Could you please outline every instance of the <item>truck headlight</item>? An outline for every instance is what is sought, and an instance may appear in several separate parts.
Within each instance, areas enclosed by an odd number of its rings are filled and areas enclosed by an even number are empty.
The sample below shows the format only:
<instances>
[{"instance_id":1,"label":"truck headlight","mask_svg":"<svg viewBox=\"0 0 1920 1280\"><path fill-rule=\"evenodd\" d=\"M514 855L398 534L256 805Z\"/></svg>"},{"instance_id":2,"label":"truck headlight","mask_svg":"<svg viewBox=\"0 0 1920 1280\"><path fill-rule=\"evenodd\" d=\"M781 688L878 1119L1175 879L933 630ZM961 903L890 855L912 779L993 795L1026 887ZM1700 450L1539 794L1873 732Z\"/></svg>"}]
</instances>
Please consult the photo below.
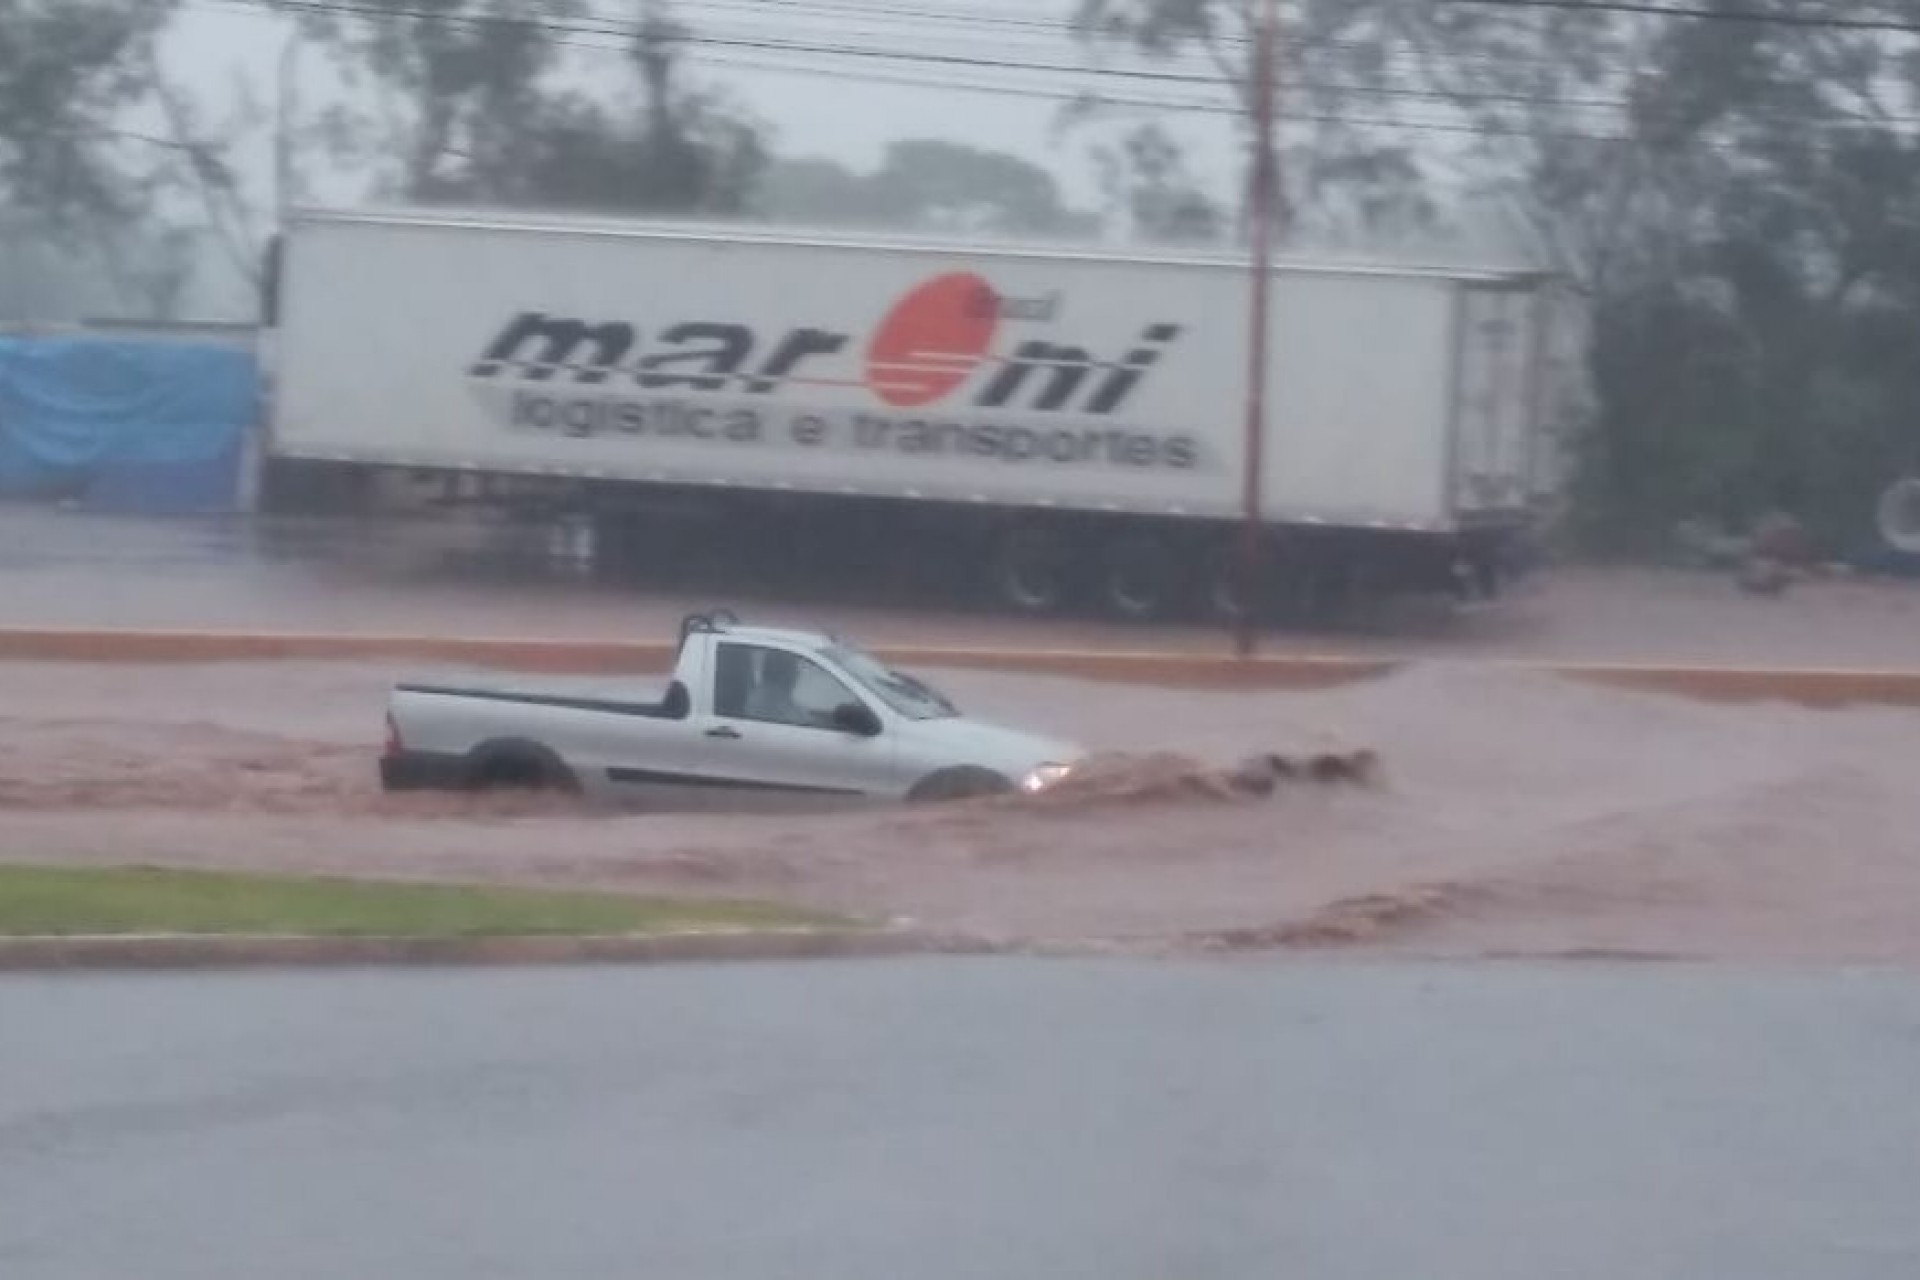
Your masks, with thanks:
<instances>
[{"instance_id":1,"label":"truck headlight","mask_svg":"<svg viewBox=\"0 0 1920 1280\"><path fill-rule=\"evenodd\" d=\"M1033 794L1043 791L1055 785L1067 777L1073 771L1070 765L1058 763L1047 763L1037 767L1022 780L1021 788L1024 793Z\"/></svg>"}]
</instances>

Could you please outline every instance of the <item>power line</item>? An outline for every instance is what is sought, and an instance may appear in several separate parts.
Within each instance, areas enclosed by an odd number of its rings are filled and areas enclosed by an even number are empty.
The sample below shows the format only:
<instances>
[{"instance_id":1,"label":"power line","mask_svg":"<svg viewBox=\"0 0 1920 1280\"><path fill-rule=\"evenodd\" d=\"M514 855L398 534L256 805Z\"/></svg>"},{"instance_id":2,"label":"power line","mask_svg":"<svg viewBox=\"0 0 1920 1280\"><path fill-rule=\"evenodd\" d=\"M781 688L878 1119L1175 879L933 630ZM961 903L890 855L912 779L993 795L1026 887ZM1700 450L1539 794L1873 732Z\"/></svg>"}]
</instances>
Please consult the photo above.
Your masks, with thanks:
<instances>
[{"instance_id":1,"label":"power line","mask_svg":"<svg viewBox=\"0 0 1920 1280\"><path fill-rule=\"evenodd\" d=\"M1109 77L1154 83L1223 86L1231 84L1219 71L1189 72L1050 62L1016 61L1001 57L795 40L682 32L673 37L677 43L766 52L785 52L897 61L985 70L1010 70L1056 75ZM237 4L299 12L356 17L369 20L423 20L478 27L507 27L559 34L638 37L646 30L638 24L611 21L549 20L489 14L448 14L416 9L352 4L337 0L232 0ZM1408 87L1304 83L1296 87L1328 92L1452 101L1465 97L1501 98L1469 90L1455 95ZM1628 105L1623 102L1572 103L1568 105L1617 109ZM1506 100L1536 102L1532 96L1512 94Z\"/></svg>"},{"instance_id":2,"label":"power line","mask_svg":"<svg viewBox=\"0 0 1920 1280\"><path fill-rule=\"evenodd\" d=\"M983 37L1001 43L1016 36L1028 39L1062 39L1091 43L1130 44L1128 35L1086 28L1069 19L1024 17L1000 11L966 12L944 9L908 8L893 4L855 4L847 0L675 0L675 8L700 11L720 10L766 14L770 7L801 15L908 23L918 28L928 21L980 31ZM1447 63L1513 67L1558 68L1564 60L1546 55L1452 49L1439 54ZM1212 33L1205 42L1194 40L1196 47L1156 51L1144 57L1155 62L1190 60L1208 62L1215 46L1235 49L1252 44L1249 37L1228 33ZM1381 42L1329 37L1312 39L1306 52L1312 55L1349 51L1375 56L1382 53ZM857 34L879 36L904 34L893 30L864 31ZM1386 51L1395 56L1419 56L1412 50ZM1300 53L1290 45L1282 53Z\"/></svg>"},{"instance_id":3,"label":"power line","mask_svg":"<svg viewBox=\"0 0 1920 1280\"><path fill-rule=\"evenodd\" d=\"M951 80L932 82L916 77L892 76L866 71L850 73L841 68L801 65L733 57L729 55L701 55L703 63L771 73L845 79L851 77L862 81L916 88L933 88L1070 103L1084 103L1091 107L1115 106L1240 118L1245 111L1233 106L1137 96L1083 95L1031 86L993 85ZM1629 136L1568 130L1541 130L1491 124L1348 115L1344 113L1287 111L1282 122L1344 125L1410 132L1619 143L1633 142Z\"/></svg>"},{"instance_id":4,"label":"power line","mask_svg":"<svg viewBox=\"0 0 1920 1280\"><path fill-rule=\"evenodd\" d=\"M1082 30L1078 25L1067 19L1034 17L1002 12L967 12L884 4L857 4L842 0L679 0L681 6L697 11L711 9L752 10L764 14L771 9L841 16L866 20L901 20L993 30L1003 32L1014 30L1070 38ZM1244 37L1222 36L1224 42L1243 43Z\"/></svg>"},{"instance_id":5,"label":"power line","mask_svg":"<svg viewBox=\"0 0 1920 1280\"><path fill-rule=\"evenodd\" d=\"M1117 75L1164 83L1226 88L1229 82L1219 75L1084 67L912 50L687 33L675 39L687 46L903 62L1016 74ZM625 46L555 38L554 34L631 40L645 31L639 24L546 20L487 14L438 14L416 9L378 7L327 0L222 0L237 7L351 16L367 21L432 19L471 26L533 29L549 35L555 44L610 53L626 53ZM1502 103L1547 110L1625 112L1633 105L1625 99L1576 99L1489 90L1448 92L1404 86L1296 82L1286 87L1290 93L1346 94L1433 103L1457 109L1465 102ZM916 87L995 92L1053 100L1236 116L1244 114L1240 106L1133 96L1075 93L1014 84L986 85L903 76L889 77L837 67L795 71ZM1432 132L1617 141L1622 135L1508 126L1492 121L1462 122L1354 116L1336 113L1288 111L1291 120ZM1825 119L1794 117L1792 125L1825 130L1871 127L1871 122L1845 117ZM734 65L768 71L786 70L785 66L736 60ZM1528 5L1547 0L1458 0L1464 2ZM1897 117L1882 123L1920 125L1920 118ZM703 60L725 64L725 59L702 53ZM1580 0L1579 7L1594 7L1595 0ZM1571 6L1577 0L1554 0Z\"/></svg>"},{"instance_id":6,"label":"power line","mask_svg":"<svg viewBox=\"0 0 1920 1280\"><path fill-rule=\"evenodd\" d=\"M1776 9L1712 8L1687 5L1668 5L1639 0L1443 0L1450 4L1492 8L1551 10L1580 13L1652 16L1664 18L1782 26L1796 28L1920 34L1920 19L1866 18L1792 13Z\"/></svg>"},{"instance_id":7,"label":"power line","mask_svg":"<svg viewBox=\"0 0 1920 1280\"><path fill-rule=\"evenodd\" d=\"M687 34L675 35L675 42L731 48L915 61L928 64L981 69L1003 69L1011 67L1030 71L1072 75L1089 74L1151 82L1224 84L1221 75L1128 68L1075 66L1070 64L1012 63L997 58L922 50L913 52L789 40ZM645 32L640 25L519 18L493 14L448 14L416 9L365 6L321 0L237 0L241 2L298 13L357 17L370 20L393 19L436 21L455 25L528 30L557 34L637 37Z\"/></svg>"},{"instance_id":8,"label":"power line","mask_svg":"<svg viewBox=\"0 0 1920 1280\"><path fill-rule=\"evenodd\" d=\"M1233 85L1217 68L1202 72L1162 70L1016 60L1005 57L812 41L719 35L688 31L674 37L683 44L935 64L985 70L1133 79L1147 82L1224 87ZM459 14L349 3L344 0L203 0L243 8L352 16L367 20L426 20L473 27L510 27L552 33L634 38L644 33L641 25L606 19L588 21L513 17L480 13ZM1450 102L1465 100L1540 104L1541 95L1467 89L1448 93L1402 85L1343 84L1295 80L1293 89L1340 94ZM1621 110L1630 105L1621 100L1559 99L1554 102L1572 109ZM750 9L776 2L806 11L819 7L806 0L708 0L712 4L732 4ZM1479 55L1456 60L1513 63L1516 59ZM1358 42L1327 42L1326 47L1375 48ZM853 34L886 37L906 33L862 32ZM899 10L901 14L931 11Z\"/></svg>"},{"instance_id":9,"label":"power line","mask_svg":"<svg viewBox=\"0 0 1920 1280\"><path fill-rule=\"evenodd\" d=\"M1462 101L1560 107L1571 110L1624 111L1634 105L1625 99L1597 97L1561 97L1507 90L1465 88L1447 91L1402 84L1363 84L1301 79L1284 86L1286 92L1308 92L1365 97L1398 98L1454 104ZM1000 57L991 59L994 68L1006 70L1080 74L1101 72L1100 67L1068 67L1047 63L1031 63ZM833 46L831 53L866 53L912 61L923 60L921 52L856 46ZM1235 84L1216 70L1205 73L1191 73L1178 76L1182 83L1230 88ZM724 38L710 38L702 33L691 33L685 38L689 44L725 43ZM851 34L886 38L903 33L866 31ZM771 0L740 0L749 8ZM806 48L797 51L827 54L827 49ZM804 0L790 0L809 9Z\"/></svg>"},{"instance_id":10,"label":"power line","mask_svg":"<svg viewBox=\"0 0 1920 1280\"><path fill-rule=\"evenodd\" d=\"M696 46L907 62L1005 72L1118 77L1149 82L1231 89L1231 82L1217 72L1201 73L1090 66L869 46L689 33L674 37L676 42ZM481 26L508 25L550 33L631 38L643 33L638 25L614 23L587 24L478 14L435 14L420 10L380 8L322 0L226 0L239 7L272 8L360 17L369 20L413 20L429 18L450 23ZM1600 98L1567 99L1507 91L1464 89L1453 93L1407 86L1298 81L1286 87L1292 92L1315 92L1452 104L1463 101L1500 102L1581 110L1620 111L1631 105L1624 100Z\"/></svg>"},{"instance_id":11,"label":"power line","mask_svg":"<svg viewBox=\"0 0 1920 1280\"><path fill-rule=\"evenodd\" d=\"M886 75L826 66L809 67L696 52L702 61L764 71L899 84L904 87L952 89L1098 106L1138 107L1237 117L1244 115L1242 107L1154 97L1077 93L1028 85L979 83ZM565 38L566 36L635 37L642 28L626 24L589 25L477 14L439 15L418 10L380 8L319 0L223 0L237 7L313 11L372 20L433 18L466 24L503 25L561 33L555 45L612 54L626 54L625 46ZM1086 69L1062 65L965 58L943 54L765 40L737 40L693 34L685 37L685 44L835 57L855 56L973 67L998 71L1081 74ZM1546 136L1572 140L1621 141L1617 135L1565 131L1557 132L1460 122L1288 111L1289 121L1468 135ZM1159 73L1149 78L1219 88L1227 83L1218 76ZM1409 88L1392 90L1394 94L1445 104L1454 101L1449 95ZM1358 92L1392 89L1387 86L1312 86L1295 84L1292 91L1349 89Z\"/></svg>"}]
</instances>

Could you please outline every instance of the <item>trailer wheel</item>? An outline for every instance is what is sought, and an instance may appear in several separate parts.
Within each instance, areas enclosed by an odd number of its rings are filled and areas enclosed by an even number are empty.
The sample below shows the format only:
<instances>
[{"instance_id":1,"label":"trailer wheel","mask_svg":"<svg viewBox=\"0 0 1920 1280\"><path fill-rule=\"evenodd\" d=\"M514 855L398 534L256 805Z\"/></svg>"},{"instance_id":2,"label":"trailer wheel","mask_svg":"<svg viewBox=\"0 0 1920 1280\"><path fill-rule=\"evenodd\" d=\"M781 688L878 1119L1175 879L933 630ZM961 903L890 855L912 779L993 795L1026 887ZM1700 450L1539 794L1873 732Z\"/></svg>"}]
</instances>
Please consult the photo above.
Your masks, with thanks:
<instances>
[{"instance_id":1,"label":"trailer wheel","mask_svg":"<svg viewBox=\"0 0 1920 1280\"><path fill-rule=\"evenodd\" d=\"M1252 606L1258 618L1281 625L1301 626L1325 621L1331 580L1327 566L1308 549L1296 543L1270 542L1262 547ZM1240 544L1238 536L1221 540L1208 553L1202 575L1205 608L1210 618L1219 623L1236 623L1243 617L1243 581Z\"/></svg>"},{"instance_id":2,"label":"trailer wheel","mask_svg":"<svg viewBox=\"0 0 1920 1280\"><path fill-rule=\"evenodd\" d=\"M992 585L997 600L1021 613L1038 615L1056 612L1065 605L1071 588L1072 556L1068 544L1059 534L1042 527L1027 525L1014 528L1001 535L994 555Z\"/></svg>"},{"instance_id":3,"label":"trailer wheel","mask_svg":"<svg viewBox=\"0 0 1920 1280\"><path fill-rule=\"evenodd\" d=\"M1127 621L1145 622L1163 619L1175 611L1182 583L1178 565L1164 539L1149 533L1135 533L1118 537L1106 549L1100 582L1102 604L1111 615Z\"/></svg>"},{"instance_id":4,"label":"trailer wheel","mask_svg":"<svg viewBox=\"0 0 1920 1280\"><path fill-rule=\"evenodd\" d=\"M1201 568L1201 601L1204 613L1209 620L1221 623L1234 623L1244 619L1248 610L1242 567L1240 542L1234 538L1223 538L1206 551Z\"/></svg>"}]
</instances>

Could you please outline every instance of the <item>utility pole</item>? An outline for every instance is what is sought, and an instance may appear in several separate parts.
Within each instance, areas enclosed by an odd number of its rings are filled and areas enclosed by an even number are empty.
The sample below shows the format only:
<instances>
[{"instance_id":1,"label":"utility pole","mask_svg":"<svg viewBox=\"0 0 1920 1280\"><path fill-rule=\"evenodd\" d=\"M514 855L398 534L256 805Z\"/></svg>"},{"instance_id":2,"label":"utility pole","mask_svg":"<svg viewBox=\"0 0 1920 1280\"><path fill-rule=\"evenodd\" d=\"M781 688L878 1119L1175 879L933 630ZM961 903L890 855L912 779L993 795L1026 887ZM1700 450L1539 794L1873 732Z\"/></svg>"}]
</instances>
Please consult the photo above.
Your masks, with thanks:
<instances>
[{"instance_id":1,"label":"utility pole","mask_svg":"<svg viewBox=\"0 0 1920 1280\"><path fill-rule=\"evenodd\" d=\"M1262 469L1264 465L1273 223L1278 194L1278 161L1275 145L1275 85L1278 32L1278 0L1257 0L1259 7L1254 45L1250 107L1253 117L1255 148L1252 185L1249 195L1249 240L1250 300L1242 536L1239 559L1240 607L1236 621L1236 649L1240 657L1250 657L1256 648L1258 625L1255 613L1262 559Z\"/></svg>"}]
</instances>

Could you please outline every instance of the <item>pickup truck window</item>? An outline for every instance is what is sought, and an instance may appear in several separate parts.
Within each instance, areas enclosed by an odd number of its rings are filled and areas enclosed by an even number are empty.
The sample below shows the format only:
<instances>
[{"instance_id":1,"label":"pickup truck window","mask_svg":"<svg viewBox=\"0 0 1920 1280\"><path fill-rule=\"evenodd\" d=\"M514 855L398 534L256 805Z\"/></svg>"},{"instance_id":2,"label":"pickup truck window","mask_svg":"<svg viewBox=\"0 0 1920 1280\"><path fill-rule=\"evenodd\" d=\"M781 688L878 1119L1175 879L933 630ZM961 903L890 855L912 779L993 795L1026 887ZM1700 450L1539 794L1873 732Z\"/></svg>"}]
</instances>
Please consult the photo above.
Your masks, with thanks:
<instances>
[{"instance_id":1,"label":"pickup truck window","mask_svg":"<svg viewBox=\"0 0 1920 1280\"><path fill-rule=\"evenodd\" d=\"M718 647L714 710L720 717L821 729L833 729L835 710L843 704L860 701L846 685L817 663L787 651L737 643L723 643Z\"/></svg>"},{"instance_id":2,"label":"pickup truck window","mask_svg":"<svg viewBox=\"0 0 1920 1280\"><path fill-rule=\"evenodd\" d=\"M941 693L914 677L892 670L864 651L840 644L823 650L828 657L898 713L910 719L929 720L959 716L959 709Z\"/></svg>"}]
</instances>

